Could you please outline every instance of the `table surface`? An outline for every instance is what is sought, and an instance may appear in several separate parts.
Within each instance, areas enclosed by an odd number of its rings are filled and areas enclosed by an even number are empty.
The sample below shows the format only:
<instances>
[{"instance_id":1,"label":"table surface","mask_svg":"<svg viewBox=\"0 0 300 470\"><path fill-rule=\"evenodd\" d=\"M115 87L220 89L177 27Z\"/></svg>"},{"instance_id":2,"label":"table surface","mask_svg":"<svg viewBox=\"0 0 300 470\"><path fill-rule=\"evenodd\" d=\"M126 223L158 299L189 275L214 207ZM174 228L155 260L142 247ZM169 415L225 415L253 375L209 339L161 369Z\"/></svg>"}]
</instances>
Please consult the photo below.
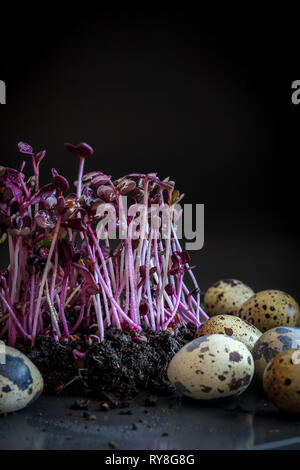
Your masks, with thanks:
<instances>
[{"instance_id":1,"label":"table surface","mask_svg":"<svg viewBox=\"0 0 300 470\"><path fill-rule=\"evenodd\" d=\"M37 449L76 449L81 450L110 449L109 441L113 441L118 449L137 450L183 450L216 449L300 449L300 416L288 415L276 409L266 398L258 386L253 383L240 397L219 402L200 402L174 395L158 398L156 406L147 407L144 402L148 394L142 393L137 396L130 408L132 414L124 414L127 410L114 409L107 411L98 411L98 400L90 400L88 412L92 414L92 420L84 416L84 411L69 409L76 398L59 396L55 397L41 396L31 407L12 414L0 417L0 450L16 449L20 450Z\"/></svg>"}]
</instances>

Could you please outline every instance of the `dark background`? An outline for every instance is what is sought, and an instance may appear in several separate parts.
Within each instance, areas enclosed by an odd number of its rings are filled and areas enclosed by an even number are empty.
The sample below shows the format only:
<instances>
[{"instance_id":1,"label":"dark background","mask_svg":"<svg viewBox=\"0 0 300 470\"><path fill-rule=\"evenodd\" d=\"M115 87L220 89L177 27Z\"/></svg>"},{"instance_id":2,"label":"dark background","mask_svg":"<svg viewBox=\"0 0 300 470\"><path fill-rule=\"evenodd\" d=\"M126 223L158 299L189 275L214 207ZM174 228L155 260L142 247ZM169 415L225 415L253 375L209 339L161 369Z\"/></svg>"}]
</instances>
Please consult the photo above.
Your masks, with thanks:
<instances>
[{"instance_id":1,"label":"dark background","mask_svg":"<svg viewBox=\"0 0 300 470\"><path fill-rule=\"evenodd\" d=\"M298 176L300 107L291 103L291 83L298 78L296 67L298 59L297 42L298 12L281 10L264 12L253 5L233 12L216 7L212 14L192 9L177 10L135 9L124 11L114 8L92 8L89 4L64 12L51 3L51 8L45 5L33 13L19 9L2 17L0 77L7 85L7 104L0 107L1 165L16 166L21 162L16 145L21 140L31 143L36 151L46 148L49 156L42 164L42 181L46 182L51 167L55 167L72 181L76 179L76 160L64 151L63 143L87 141L95 148L95 155L87 163L86 170L99 169L116 177L130 171L158 171L161 177L170 175L186 195L185 202L205 204L205 244L202 250L192 255L198 266L197 275L201 287L205 288L218 279L232 277L243 280L255 289L274 288L285 290L300 300L298 276L299 257L298 236ZM1 246L1 265L6 263L6 250Z\"/></svg>"}]
</instances>

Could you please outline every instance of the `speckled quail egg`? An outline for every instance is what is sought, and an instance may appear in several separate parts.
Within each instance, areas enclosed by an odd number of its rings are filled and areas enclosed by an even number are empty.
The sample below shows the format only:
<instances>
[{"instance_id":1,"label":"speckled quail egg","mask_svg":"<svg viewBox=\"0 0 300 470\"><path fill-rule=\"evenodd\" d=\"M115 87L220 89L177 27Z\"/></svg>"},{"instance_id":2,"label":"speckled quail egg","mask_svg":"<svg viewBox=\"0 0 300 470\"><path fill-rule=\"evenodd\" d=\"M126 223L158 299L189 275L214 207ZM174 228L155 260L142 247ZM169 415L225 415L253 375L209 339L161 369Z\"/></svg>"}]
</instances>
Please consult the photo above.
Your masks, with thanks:
<instances>
[{"instance_id":1,"label":"speckled quail egg","mask_svg":"<svg viewBox=\"0 0 300 470\"><path fill-rule=\"evenodd\" d=\"M229 314L233 315L247 299L248 299L255 293L252 289L240 281L233 279L228 279L226 280L221 280L213 284L206 292L204 298L204 308L208 315L211 316L222 314Z\"/></svg>"},{"instance_id":2,"label":"speckled quail egg","mask_svg":"<svg viewBox=\"0 0 300 470\"><path fill-rule=\"evenodd\" d=\"M268 362L279 353L286 350L295 349L300 349L300 328L294 327L276 327L265 332L256 343L252 352L255 364L255 373L258 378L262 379L265 368Z\"/></svg>"},{"instance_id":3,"label":"speckled quail egg","mask_svg":"<svg viewBox=\"0 0 300 470\"><path fill-rule=\"evenodd\" d=\"M12 412L25 408L36 400L43 390L43 379L37 367L22 353L16 349L6 346L5 349L5 354L1 355L0 370L0 414Z\"/></svg>"},{"instance_id":4,"label":"speckled quail egg","mask_svg":"<svg viewBox=\"0 0 300 470\"><path fill-rule=\"evenodd\" d=\"M251 352L256 342L262 334L257 328L250 323L235 316L229 315L217 315L212 317L200 326L196 332L195 338L209 334L224 334L233 337L237 339L246 345Z\"/></svg>"},{"instance_id":5,"label":"speckled quail egg","mask_svg":"<svg viewBox=\"0 0 300 470\"><path fill-rule=\"evenodd\" d=\"M251 354L248 349L243 343L232 337L221 334L214 334L200 337L193 340L177 352L170 362L167 373L170 381L175 387L179 393L197 400L209 400L240 395L248 386L252 379L254 371L254 362Z\"/></svg>"},{"instance_id":6,"label":"speckled quail egg","mask_svg":"<svg viewBox=\"0 0 300 470\"><path fill-rule=\"evenodd\" d=\"M263 380L264 389L268 397L273 404L279 408L288 412L295 413L300 413L300 351L297 349L292 349L285 351L283 351L270 360L264 371Z\"/></svg>"},{"instance_id":7,"label":"speckled quail egg","mask_svg":"<svg viewBox=\"0 0 300 470\"><path fill-rule=\"evenodd\" d=\"M299 304L288 294L279 290L265 290L255 294L243 304L237 313L239 317L250 322L263 332L268 330L277 326L296 326L299 324L300 316Z\"/></svg>"}]
</instances>

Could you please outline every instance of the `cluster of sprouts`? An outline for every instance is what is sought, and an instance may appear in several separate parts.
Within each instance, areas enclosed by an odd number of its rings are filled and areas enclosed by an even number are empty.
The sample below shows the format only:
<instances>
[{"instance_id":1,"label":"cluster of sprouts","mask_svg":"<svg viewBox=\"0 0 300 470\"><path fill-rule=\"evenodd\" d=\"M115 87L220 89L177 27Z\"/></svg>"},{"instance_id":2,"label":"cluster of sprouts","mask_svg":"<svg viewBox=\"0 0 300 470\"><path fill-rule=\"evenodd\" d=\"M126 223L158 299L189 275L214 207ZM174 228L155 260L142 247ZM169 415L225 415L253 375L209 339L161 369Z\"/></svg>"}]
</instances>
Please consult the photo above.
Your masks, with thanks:
<instances>
[{"instance_id":1,"label":"cluster of sprouts","mask_svg":"<svg viewBox=\"0 0 300 470\"><path fill-rule=\"evenodd\" d=\"M18 170L0 166L0 243L8 242L10 263L7 269L0 271L0 338L12 346L30 343L34 346L37 335L51 335L58 341L67 341L83 329L92 341L103 341L106 327L112 325L120 329L130 329L136 339L144 342L143 328L148 327L156 333L190 323L199 326L207 317L200 305L200 291L192 271L188 253L182 250L174 227L174 207L182 197L170 179L161 181L156 174L131 173L114 182L110 176L98 171L84 174L84 160L95 152L86 142L78 145L65 144L66 149L80 159L75 193L69 193L69 181L52 168L52 182L44 186L39 185L40 165L46 154L45 150L35 154L30 145L20 141L18 146L21 154L33 164L33 175L27 179L23 172L25 165L24 160ZM129 207L141 203L145 209L138 229L143 236L132 238L130 230L132 219L124 210L124 196ZM104 218L104 212L99 210L108 204L115 209L115 229L122 230L123 236L116 241L110 240L108 227L98 225ZM157 204L165 209L167 216L162 224L158 214L156 224L150 223L150 208ZM190 276L190 290L184 278L186 274ZM163 224L168 236L162 237Z\"/></svg>"}]
</instances>

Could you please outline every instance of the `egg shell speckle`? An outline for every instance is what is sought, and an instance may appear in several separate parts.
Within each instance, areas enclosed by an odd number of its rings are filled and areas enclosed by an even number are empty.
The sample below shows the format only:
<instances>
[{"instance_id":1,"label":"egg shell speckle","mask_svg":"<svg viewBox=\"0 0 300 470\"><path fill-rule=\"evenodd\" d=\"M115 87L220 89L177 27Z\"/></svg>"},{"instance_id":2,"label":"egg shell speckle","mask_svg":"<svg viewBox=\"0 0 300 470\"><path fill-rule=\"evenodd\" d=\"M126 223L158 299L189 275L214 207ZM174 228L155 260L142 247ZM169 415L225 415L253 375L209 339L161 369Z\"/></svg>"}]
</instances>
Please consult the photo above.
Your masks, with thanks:
<instances>
[{"instance_id":1,"label":"egg shell speckle","mask_svg":"<svg viewBox=\"0 0 300 470\"><path fill-rule=\"evenodd\" d=\"M234 315L236 312L244 302L254 294L254 292L251 288L240 281L235 279L227 279L225 280L221 280L213 284L206 292L204 298L204 308L207 314L211 316L222 314Z\"/></svg>"},{"instance_id":2,"label":"egg shell speckle","mask_svg":"<svg viewBox=\"0 0 300 470\"><path fill-rule=\"evenodd\" d=\"M260 331L264 332L277 326L295 326L299 325L300 317L299 304L288 294L279 290L265 290L255 294L243 304L237 314L241 318L248 321L256 326Z\"/></svg>"},{"instance_id":3,"label":"egg shell speckle","mask_svg":"<svg viewBox=\"0 0 300 470\"><path fill-rule=\"evenodd\" d=\"M209 334L224 334L228 336L233 337L237 339L246 345L251 353L256 342L262 334L257 328L250 323L235 316L229 315L217 315L212 317L200 326L197 331L195 337L200 337Z\"/></svg>"},{"instance_id":4,"label":"egg shell speckle","mask_svg":"<svg viewBox=\"0 0 300 470\"><path fill-rule=\"evenodd\" d=\"M254 371L254 362L251 354L245 345L236 339L222 334L214 334L200 337L187 344L175 354L170 363L168 369L168 377L170 381L176 388L179 393L198 400L209 400L236 396L241 394L248 386L252 379Z\"/></svg>"},{"instance_id":5,"label":"egg shell speckle","mask_svg":"<svg viewBox=\"0 0 300 470\"><path fill-rule=\"evenodd\" d=\"M256 343L252 352L255 364L255 373L257 377L262 380L264 371L269 361L278 354L283 351L291 349L300 349L300 328L294 327L276 327L265 332Z\"/></svg>"},{"instance_id":6,"label":"egg shell speckle","mask_svg":"<svg viewBox=\"0 0 300 470\"><path fill-rule=\"evenodd\" d=\"M43 388L43 379L37 367L22 353L16 349L6 346L5 349L5 364L0 364L0 414L13 412L25 408L36 400L42 392Z\"/></svg>"},{"instance_id":7,"label":"egg shell speckle","mask_svg":"<svg viewBox=\"0 0 300 470\"><path fill-rule=\"evenodd\" d=\"M292 413L300 413L300 351L297 349L292 349L290 350L284 351L272 358L265 369L263 377L263 384L265 392L274 405L283 410Z\"/></svg>"}]
</instances>

